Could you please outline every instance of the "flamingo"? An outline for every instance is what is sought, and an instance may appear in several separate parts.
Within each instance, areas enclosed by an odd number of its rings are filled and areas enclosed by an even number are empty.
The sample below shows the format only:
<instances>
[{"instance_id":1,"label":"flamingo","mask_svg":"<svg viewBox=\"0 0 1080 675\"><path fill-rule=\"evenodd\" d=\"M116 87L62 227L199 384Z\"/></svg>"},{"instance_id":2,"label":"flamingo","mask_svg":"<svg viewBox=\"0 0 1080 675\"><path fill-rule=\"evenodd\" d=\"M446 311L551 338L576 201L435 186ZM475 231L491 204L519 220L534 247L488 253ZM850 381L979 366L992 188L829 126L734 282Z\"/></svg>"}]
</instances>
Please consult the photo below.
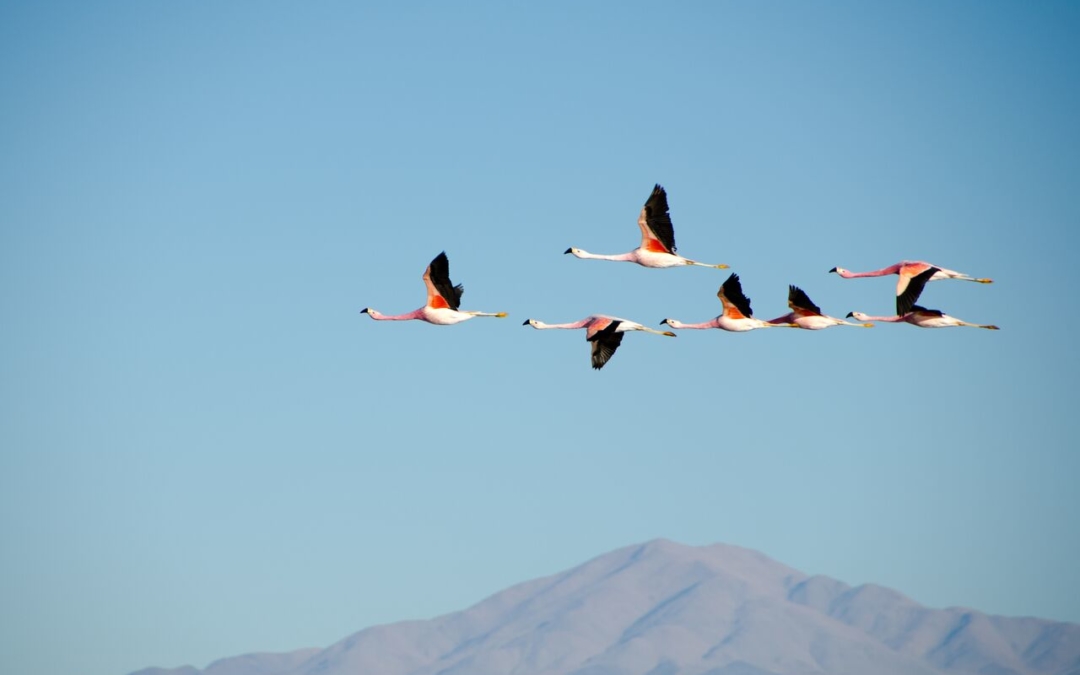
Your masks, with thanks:
<instances>
[{"instance_id":1,"label":"flamingo","mask_svg":"<svg viewBox=\"0 0 1080 675\"><path fill-rule=\"evenodd\" d=\"M801 288L789 284L788 304L792 312L769 321L770 324L794 324L801 328L809 330L819 330L833 326L842 325L865 327L873 327L873 323L866 323L858 324L822 314L820 308L814 304Z\"/></svg>"},{"instance_id":2,"label":"flamingo","mask_svg":"<svg viewBox=\"0 0 1080 675\"><path fill-rule=\"evenodd\" d=\"M458 309L464 289L461 284L454 286L449 277L449 262L444 251L434 258L426 269L422 277L427 289L427 302L423 307L402 315L385 315L369 307L360 311L369 315L373 320L384 321L419 320L438 325L450 325L462 322L478 316L486 316L502 318L508 316L506 312L490 313L474 311L462 311Z\"/></svg>"},{"instance_id":3,"label":"flamingo","mask_svg":"<svg viewBox=\"0 0 1080 675\"><path fill-rule=\"evenodd\" d=\"M931 267L912 278L903 296L897 300L898 309L902 303L911 309L890 317L870 316L860 312L849 312L847 317L854 318L859 321L902 322L906 322L921 328L937 328L963 326L981 328L991 330L1000 330L996 325L985 325L969 323L948 315L939 310L925 308L915 304L927 282L934 279L936 274L941 270Z\"/></svg>"},{"instance_id":4,"label":"flamingo","mask_svg":"<svg viewBox=\"0 0 1080 675\"><path fill-rule=\"evenodd\" d=\"M530 325L537 330L552 329L587 329L586 340L591 343L591 362L594 369L600 370L614 354L623 339L623 334L630 331L642 331L671 337L675 337L674 332L654 330L638 323L615 317L600 315L591 315L577 322L558 324L547 324L534 319L528 319L521 325Z\"/></svg>"},{"instance_id":5,"label":"flamingo","mask_svg":"<svg viewBox=\"0 0 1080 675\"><path fill-rule=\"evenodd\" d=\"M939 310L927 309L915 304L907 314L887 317L872 316L859 312L851 312L846 316L855 318L859 321L895 322L906 322L921 328L938 328L960 326L974 327L992 330L1000 330L997 325L985 325L969 323L945 314Z\"/></svg>"},{"instance_id":6,"label":"flamingo","mask_svg":"<svg viewBox=\"0 0 1080 675\"><path fill-rule=\"evenodd\" d=\"M897 315L901 316L911 310L911 304L901 304L901 299L911 279L933 267L937 270L930 280L955 279L987 284L992 283L992 279L982 278L975 278L966 274L932 265L926 262L918 261L902 261L902 262L877 270L866 272L852 272L840 267L834 267L830 271L845 279L884 276L894 274L899 274L896 291L897 299Z\"/></svg>"},{"instance_id":7,"label":"flamingo","mask_svg":"<svg viewBox=\"0 0 1080 675\"><path fill-rule=\"evenodd\" d=\"M722 303L724 310L722 314L707 322L691 324L684 323L670 318L662 320L661 324L665 324L674 329L708 329L717 328L728 331L737 332L743 332L759 328L776 327L799 327L794 323L772 323L753 318L750 301L743 293L738 274L732 273L719 289L717 296Z\"/></svg>"},{"instance_id":8,"label":"flamingo","mask_svg":"<svg viewBox=\"0 0 1080 675\"><path fill-rule=\"evenodd\" d=\"M570 247L563 254L573 254L576 258L633 262L646 267L659 268L692 265L724 269L729 267L725 264L713 265L699 262L677 255L672 222L670 218L666 192L662 185L656 184L652 193L642 209L638 221L642 236L641 245L628 253L613 255L592 254L582 249Z\"/></svg>"}]
</instances>

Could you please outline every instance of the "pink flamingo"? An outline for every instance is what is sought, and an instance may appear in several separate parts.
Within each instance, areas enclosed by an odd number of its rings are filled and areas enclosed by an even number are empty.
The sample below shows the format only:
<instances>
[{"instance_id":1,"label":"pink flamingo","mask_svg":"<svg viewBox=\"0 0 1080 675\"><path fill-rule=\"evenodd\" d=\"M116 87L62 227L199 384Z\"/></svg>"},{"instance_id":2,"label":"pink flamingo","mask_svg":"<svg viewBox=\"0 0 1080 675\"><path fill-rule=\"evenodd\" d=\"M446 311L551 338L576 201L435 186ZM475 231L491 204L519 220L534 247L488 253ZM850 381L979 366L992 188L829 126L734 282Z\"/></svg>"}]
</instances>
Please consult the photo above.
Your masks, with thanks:
<instances>
[{"instance_id":1,"label":"pink flamingo","mask_svg":"<svg viewBox=\"0 0 1080 675\"><path fill-rule=\"evenodd\" d=\"M770 324L794 324L801 328L809 330L819 330L833 326L842 325L865 327L873 327L873 323L866 323L858 324L822 314L820 308L812 302L805 292L796 286L789 284L788 304L792 312L769 321Z\"/></svg>"},{"instance_id":2,"label":"pink flamingo","mask_svg":"<svg viewBox=\"0 0 1080 675\"><path fill-rule=\"evenodd\" d=\"M646 267L657 268L664 268L688 265L711 267L721 269L728 268L726 264L711 265L691 260L677 255L672 222L670 218L666 192L661 185L656 184L651 195L645 204L639 216L638 223L642 234L641 245L628 253L613 255L593 254L581 249L572 247L567 249L563 254L571 254L582 259L590 259L633 262Z\"/></svg>"},{"instance_id":3,"label":"pink flamingo","mask_svg":"<svg viewBox=\"0 0 1080 675\"><path fill-rule=\"evenodd\" d=\"M922 261L902 261L902 262L877 270L866 272L852 272L840 267L834 267L830 271L845 279L884 276L895 274L899 275L896 290L898 315L903 315L911 309L911 304L902 304L901 299L911 279L933 267L937 271L930 280L954 279L963 280L986 284L993 283L991 279L977 278L955 271L938 267Z\"/></svg>"},{"instance_id":4,"label":"pink flamingo","mask_svg":"<svg viewBox=\"0 0 1080 675\"><path fill-rule=\"evenodd\" d=\"M723 313L708 322L689 324L669 318L663 320L660 324L665 324L674 329L711 329L715 328L735 332L743 332L759 328L776 327L799 327L793 323L771 323L758 319L752 318L752 311L749 298L743 293L738 275L733 272L719 289L717 295L723 306Z\"/></svg>"},{"instance_id":5,"label":"pink flamingo","mask_svg":"<svg viewBox=\"0 0 1080 675\"><path fill-rule=\"evenodd\" d=\"M431 261L422 277L427 289L427 300L426 305L409 313L398 315L385 315L372 308L366 308L360 311L369 315L372 319L382 321L420 320L439 325L449 325L459 323L478 316L507 317L507 312L487 313L475 311L459 311L459 305L464 289L462 285L453 285L449 276L449 265L447 255L443 251Z\"/></svg>"},{"instance_id":6,"label":"pink flamingo","mask_svg":"<svg viewBox=\"0 0 1080 675\"><path fill-rule=\"evenodd\" d=\"M928 309L915 304L927 282L933 279L939 270L933 266L912 278L902 298L904 305L909 307L909 311L899 312L896 316L886 317L870 316L860 312L850 312L847 316L861 321L900 322L906 322L921 328L937 328L963 326L982 328L992 330L1000 330L996 325L984 325L969 323L945 314L939 310ZM898 308L901 304L901 298L897 298Z\"/></svg>"},{"instance_id":7,"label":"pink flamingo","mask_svg":"<svg viewBox=\"0 0 1080 675\"><path fill-rule=\"evenodd\" d=\"M960 326L974 327L992 330L1000 330L997 325L984 325L969 323L945 314L939 310L929 309L914 305L911 311L903 315L886 317L872 316L859 312L851 312L846 316L855 318L859 321L895 322L906 322L921 328L938 328Z\"/></svg>"},{"instance_id":8,"label":"pink flamingo","mask_svg":"<svg viewBox=\"0 0 1080 675\"><path fill-rule=\"evenodd\" d=\"M591 343L591 360L593 368L599 370L607 363L622 342L624 332L633 331L642 331L666 336L675 337L674 333L666 331L658 331L644 326L638 323L619 318L602 315L592 315L574 323L554 324L546 324L534 319L528 319L521 325L530 325L536 329L587 329L586 340Z\"/></svg>"}]
</instances>

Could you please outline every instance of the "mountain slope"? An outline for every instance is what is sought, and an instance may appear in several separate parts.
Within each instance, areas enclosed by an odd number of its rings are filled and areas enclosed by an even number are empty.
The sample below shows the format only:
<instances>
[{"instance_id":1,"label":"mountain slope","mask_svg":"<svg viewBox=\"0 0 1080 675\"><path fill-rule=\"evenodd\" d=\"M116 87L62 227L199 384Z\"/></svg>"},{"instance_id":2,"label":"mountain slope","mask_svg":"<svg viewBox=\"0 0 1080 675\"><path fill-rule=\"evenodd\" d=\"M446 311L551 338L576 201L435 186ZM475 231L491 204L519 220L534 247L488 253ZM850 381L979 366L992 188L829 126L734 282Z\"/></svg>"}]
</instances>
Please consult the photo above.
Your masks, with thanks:
<instances>
[{"instance_id":1,"label":"mountain slope","mask_svg":"<svg viewBox=\"0 0 1080 675\"><path fill-rule=\"evenodd\" d=\"M872 585L853 587L823 576L810 577L753 551L723 544L696 548L659 539L643 545L616 550L563 573L513 586L466 610L427 621L412 621L365 629L323 650L308 650L282 655L250 655L216 662L206 669L146 670L134 675L564 675L943 675L947 673L976 673L980 675L1080 675L1080 626L1028 618L995 617L964 609L930 610L892 590Z\"/></svg>"}]
</instances>

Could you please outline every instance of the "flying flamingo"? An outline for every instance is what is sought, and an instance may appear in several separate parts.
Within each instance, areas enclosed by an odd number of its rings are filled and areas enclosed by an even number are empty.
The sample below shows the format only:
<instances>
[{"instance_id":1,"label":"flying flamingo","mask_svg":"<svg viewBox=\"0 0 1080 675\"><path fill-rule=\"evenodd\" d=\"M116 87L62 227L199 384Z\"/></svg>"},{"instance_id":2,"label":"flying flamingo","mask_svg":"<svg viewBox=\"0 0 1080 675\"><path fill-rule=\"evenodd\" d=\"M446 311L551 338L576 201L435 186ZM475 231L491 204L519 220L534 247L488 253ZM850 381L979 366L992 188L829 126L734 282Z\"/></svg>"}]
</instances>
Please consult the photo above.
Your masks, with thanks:
<instances>
[{"instance_id":1,"label":"flying flamingo","mask_svg":"<svg viewBox=\"0 0 1080 675\"><path fill-rule=\"evenodd\" d=\"M530 325L536 329L587 329L586 340L591 343L592 368L599 370L604 366L618 348L626 331L642 331L666 336L675 337L675 333L658 331L644 326L638 323L619 318L602 315L591 315L574 323L554 324L546 324L534 319L528 319L521 325Z\"/></svg>"},{"instance_id":2,"label":"flying flamingo","mask_svg":"<svg viewBox=\"0 0 1080 675\"><path fill-rule=\"evenodd\" d=\"M873 327L873 323L866 323L858 324L822 314L820 308L812 302L805 292L796 286L789 284L788 304L792 312L769 321L770 324L794 324L801 328L809 330L817 330L839 325Z\"/></svg>"},{"instance_id":3,"label":"flying flamingo","mask_svg":"<svg viewBox=\"0 0 1080 675\"><path fill-rule=\"evenodd\" d=\"M996 325L984 325L969 323L945 314L941 310L928 309L915 304L925 285L928 281L933 280L939 269L931 267L912 278L903 297L904 305L911 307L908 311L889 317L870 316L860 312L850 312L847 316L862 321L897 322L906 322L921 328L938 328L960 326L976 327L992 330L1000 330ZM898 298L898 307L902 299Z\"/></svg>"},{"instance_id":4,"label":"flying flamingo","mask_svg":"<svg viewBox=\"0 0 1080 675\"><path fill-rule=\"evenodd\" d=\"M659 268L693 265L723 269L729 266L725 264L712 265L691 260L677 255L672 222L670 218L666 192L661 185L656 184L651 195L645 204L639 216L638 223L642 234L641 245L628 253L612 255L593 254L578 248L568 248L563 254L571 254L582 259L590 259L633 262L646 267Z\"/></svg>"},{"instance_id":5,"label":"flying flamingo","mask_svg":"<svg viewBox=\"0 0 1080 675\"><path fill-rule=\"evenodd\" d=\"M799 327L794 323L772 323L753 318L750 301L743 293L738 275L733 272L719 289L717 296L722 303L724 312L708 322L689 324L672 319L664 319L660 324L666 324L675 329L711 329L715 328L735 332L743 332L759 328L776 327Z\"/></svg>"},{"instance_id":6,"label":"flying flamingo","mask_svg":"<svg viewBox=\"0 0 1080 675\"><path fill-rule=\"evenodd\" d=\"M984 325L969 323L945 314L939 310L929 309L914 305L911 311L903 315L886 317L872 316L859 312L850 312L847 316L862 321L893 322L906 322L921 328L938 328L960 326L982 328L992 330L1000 330L997 325Z\"/></svg>"},{"instance_id":7,"label":"flying flamingo","mask_svg":"<svg viewBox=\"0 0 1080 675\"><path fill-rule=\"evenodd\" d=\"M449 265L447 255L443 251L431 261L422 277L427 289L427 300L426 305L409 313L398 315L385 315L372 308L366 308L360 311L367 314L374 320L383 321L420 320L439 325L450 325L462 322L478 316L507 317L506 312L490 313L474 311L460 311L458 307L464 290L463 285L453 285L449 276Z\"/></svg>"},{"instance_id":8,"label":"flying flamingo","mask_svg":"<svg viewBox=\"0 0 1080 675\"><path fill-rule=\"evenodd\" d=\"M963 280L986 284L993 283L991 279L972 277L966 274L943 268L937 267L923 261L904 261L878 270L866 272L852 272L840 267L831 268L830 273L836 273L844 279L884 276L895 274L899 275L896 291L897 299L897 314L902 315L911 310L912 304L901 304L901 299L911 279L929 269L934 267L937 271L930 280L954 279Z\"/></svg>"}]
</instances>

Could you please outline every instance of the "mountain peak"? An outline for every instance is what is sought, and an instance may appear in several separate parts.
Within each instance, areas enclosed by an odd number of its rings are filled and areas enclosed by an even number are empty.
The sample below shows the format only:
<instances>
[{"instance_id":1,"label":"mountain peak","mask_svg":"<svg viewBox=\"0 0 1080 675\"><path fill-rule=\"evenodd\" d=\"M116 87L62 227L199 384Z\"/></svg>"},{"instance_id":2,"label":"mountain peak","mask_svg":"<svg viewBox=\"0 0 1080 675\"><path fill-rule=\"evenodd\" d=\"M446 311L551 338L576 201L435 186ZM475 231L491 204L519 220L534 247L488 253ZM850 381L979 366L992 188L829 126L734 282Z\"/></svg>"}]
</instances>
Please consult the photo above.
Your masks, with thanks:
<instances>
[{"instance_id":1,"label":"mountain peak","mask_svg":"<svg viewBox=\"0 0 1080 675\"><path fill-rule=\"evenodd\" d=\"M752 550L724 544L690 546L661 538L605 553L564 572L513 586L464 610L425 621L414 621L365 629L325 649L268 658L258 655L217 662L205 671L157 671L162 675L342 675L361 672L383 675L651 675L937 675L978 672L984 675L1078 675L1080 671L1080 625L991 617L976 612L927 609L893 590L871 584L854 587L821 575L810 577Z\"/></svg>"}]
</instances>

